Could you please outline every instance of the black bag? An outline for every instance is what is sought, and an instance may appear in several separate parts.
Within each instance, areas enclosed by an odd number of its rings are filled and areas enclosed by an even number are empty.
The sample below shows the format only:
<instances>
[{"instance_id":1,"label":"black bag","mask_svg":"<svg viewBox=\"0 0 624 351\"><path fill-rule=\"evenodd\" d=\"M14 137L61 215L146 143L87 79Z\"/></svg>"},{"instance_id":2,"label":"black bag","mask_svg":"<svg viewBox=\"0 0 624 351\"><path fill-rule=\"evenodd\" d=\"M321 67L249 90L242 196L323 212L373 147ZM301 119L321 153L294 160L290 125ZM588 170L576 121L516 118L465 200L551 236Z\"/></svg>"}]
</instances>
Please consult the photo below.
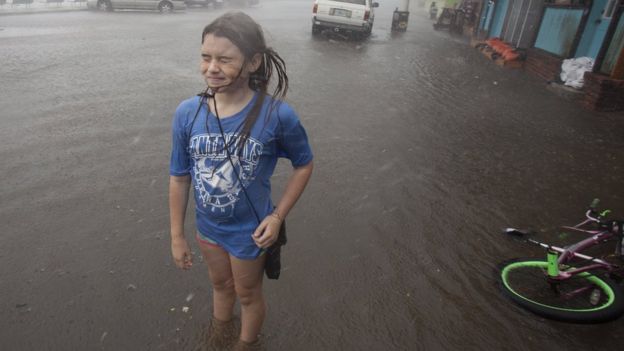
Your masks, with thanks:
<instances>
[{"instance_id":1,"label":"black bag","mask_svg":"<svg viewBox=\"0 0 624 351\"><path fill-rule=\"evenodd\" d=\"M278 238L275 243L268 248L266 252L265 268L265 273L268 279L273 279L277 280L279 278L281 267L281 246L285 245L287 241L285 223L283 220L279 231Z\"/></svg>"}]
</instances>

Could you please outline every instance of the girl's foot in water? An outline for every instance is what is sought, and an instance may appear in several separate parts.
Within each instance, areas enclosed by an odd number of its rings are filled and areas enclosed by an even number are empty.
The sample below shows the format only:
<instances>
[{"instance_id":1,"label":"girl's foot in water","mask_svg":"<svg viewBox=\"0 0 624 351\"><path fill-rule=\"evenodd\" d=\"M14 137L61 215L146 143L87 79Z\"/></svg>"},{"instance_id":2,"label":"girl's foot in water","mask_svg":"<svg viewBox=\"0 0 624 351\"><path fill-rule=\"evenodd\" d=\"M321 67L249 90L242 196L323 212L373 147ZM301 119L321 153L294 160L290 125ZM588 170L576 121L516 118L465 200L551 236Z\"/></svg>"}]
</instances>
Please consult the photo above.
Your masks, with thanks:
<instances>
[{"instance_id":1,"label":"girl's foot in water","mask_svg":"<svg viewBox=\"0 0 624 351\"><path fill-rule=\"evenodd\" d=\"M231 350L232 351L261 351L265 350L264 346L260 339L258 339L254 342L250 343L239 339L236 343Z\"/></svg>"},{"instance_id":2,"label":"girl's foot in water","mask_svg":"<svg viewBox=\"0 0 624 351\"><path fill-rule=\"evenodd\" d=\"M235 317L228 321L222 321L213 317L207 329L206 351L213 351L228 350L237 340L239 333Z\"/></svg>"}]
</instances>

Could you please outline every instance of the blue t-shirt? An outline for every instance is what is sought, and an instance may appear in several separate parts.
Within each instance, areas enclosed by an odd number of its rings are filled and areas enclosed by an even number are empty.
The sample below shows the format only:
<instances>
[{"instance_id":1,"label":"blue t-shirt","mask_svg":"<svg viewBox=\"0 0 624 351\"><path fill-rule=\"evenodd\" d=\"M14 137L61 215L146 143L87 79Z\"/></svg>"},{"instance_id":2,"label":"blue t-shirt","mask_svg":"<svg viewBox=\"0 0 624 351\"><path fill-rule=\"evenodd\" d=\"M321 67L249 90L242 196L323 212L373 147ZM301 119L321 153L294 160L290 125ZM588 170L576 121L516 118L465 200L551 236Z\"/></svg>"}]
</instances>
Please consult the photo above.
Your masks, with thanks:
<instances>
[{"instance_id":1,"label":"blue t-shirt","mask_svg":"<svg viewBox=\"0 0 624 351\"><path fill-rule=\"evenodd\" d=\"M200 103L200 97L194 97L182 102L175 112L172 129L172 149L170 165L170 176L191 176L196 206L196 224L200 234L215 241L231 254L240 259L255 259L262 250L257 247L251 236L259 224L249 204L250 199L261 220L273 211L270 178L274 171L278 157L287 157L296 168L310 163L313 157L306 133L293 109L286 102L275 102L267 95L260 113L244 146L239 148L237 141L247 115L258 97L258 92L240 113L220 119L225 137L225 144L219 129L216 116L209 111L204 103L193 121ZM232 163L228 158L225 148L226 143L232 157ZM242 187L246 189L248 200Z\"/></svg>"}]
</instances>

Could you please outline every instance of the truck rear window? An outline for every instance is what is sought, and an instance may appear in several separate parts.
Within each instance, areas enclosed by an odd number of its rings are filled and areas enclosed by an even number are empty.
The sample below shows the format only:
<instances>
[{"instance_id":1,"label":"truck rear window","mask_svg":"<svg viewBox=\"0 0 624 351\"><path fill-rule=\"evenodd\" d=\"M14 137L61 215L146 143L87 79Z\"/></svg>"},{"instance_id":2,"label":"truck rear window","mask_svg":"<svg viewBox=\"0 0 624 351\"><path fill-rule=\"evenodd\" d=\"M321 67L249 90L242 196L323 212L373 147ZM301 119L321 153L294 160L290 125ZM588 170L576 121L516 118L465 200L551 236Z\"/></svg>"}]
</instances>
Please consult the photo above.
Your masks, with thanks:
<instances>
[{"instance_id":1,"label":"truck rear window","mask_svg":"<svg viewBox=\"0 0 624 351\"><path fill-rule=\"evenodd\" d=\"M332 1L340 2L356 4L364 5L366 4L366 0L334 0Z\"/></svg>"}]
</instances>

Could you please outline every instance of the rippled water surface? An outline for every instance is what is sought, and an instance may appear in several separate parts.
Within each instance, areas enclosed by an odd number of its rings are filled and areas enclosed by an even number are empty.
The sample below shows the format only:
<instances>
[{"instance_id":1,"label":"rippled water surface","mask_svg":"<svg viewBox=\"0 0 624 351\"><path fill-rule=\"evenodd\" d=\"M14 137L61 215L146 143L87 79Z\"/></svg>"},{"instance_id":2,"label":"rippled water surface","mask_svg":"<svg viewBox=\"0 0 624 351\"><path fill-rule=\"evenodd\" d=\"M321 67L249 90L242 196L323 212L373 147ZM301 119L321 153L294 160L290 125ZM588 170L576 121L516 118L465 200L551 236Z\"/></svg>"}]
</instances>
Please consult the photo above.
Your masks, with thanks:
<instances>
[{"instance_id":1,"label":"rippled water surface","mask_svg":"<svg viewBox=\"0 0 624 351\"><path fill-rule=\"evenodd\" d=\"M288 100L300 114L315 152L315 174L306 192L288 219L289 241L283 254L284 268L281 280L265 282L269 312L263 334L268 350L467 350L608 349L622 344L622 321L601 325L571 325L540 319L514 306L501 295L494 276L498 262L517 256L543 256L542 251L502 236L499 230L507 226L536 228L544 241L560 241L555 227L580 221L586 205L595 197L624 217L622 168L624 155L624 115L592 113L559 96L522 71L504 69L485 60L465 39L433 31L425 13L413 7L407 33L390 34L390 22L397 0L380 1L372 37L362 41L346 40L338 36L311 38L310 1L267 1L246 10L265 27L268 42L286 59L291 86ZM145 12L92 13L84 12L2 17L0 23L0 71L4 84L0 85L2 184L0 255L0 339L7 350L192 350L200 343L203 327L210 318L210 288L205 268L197 263L191 272L179 272L172 266L168 241L167 182L170 120L177 104L203 87L197 69L201 28L223 11L195 8L171 15ZM288 163L282 163L275 176L276 198L289 175Z\"/></svg>"}]
</instances>

